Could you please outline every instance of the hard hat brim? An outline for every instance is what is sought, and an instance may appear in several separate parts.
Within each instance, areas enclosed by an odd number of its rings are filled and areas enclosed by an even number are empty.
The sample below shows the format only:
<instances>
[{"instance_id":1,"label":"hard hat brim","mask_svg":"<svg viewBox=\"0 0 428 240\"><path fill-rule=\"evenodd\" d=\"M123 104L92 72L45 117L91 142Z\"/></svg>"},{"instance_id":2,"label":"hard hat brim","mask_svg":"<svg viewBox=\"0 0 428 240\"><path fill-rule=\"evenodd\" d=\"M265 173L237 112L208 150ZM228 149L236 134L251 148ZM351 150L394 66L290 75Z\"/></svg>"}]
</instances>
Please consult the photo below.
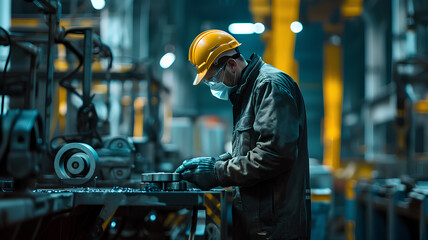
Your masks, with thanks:
<instances>
[{"instance_id":1,"label":"hard hat brim","mask_svg":"<svg viewBox=\"0 0 428 240\"><path fill-rule=\"evenodd\" d=\"M194 80L193 85L198 85L206 74L207 73L207 69L206 69L200 73L197 73L197 74Z\"/></svg>"}]
</instances>

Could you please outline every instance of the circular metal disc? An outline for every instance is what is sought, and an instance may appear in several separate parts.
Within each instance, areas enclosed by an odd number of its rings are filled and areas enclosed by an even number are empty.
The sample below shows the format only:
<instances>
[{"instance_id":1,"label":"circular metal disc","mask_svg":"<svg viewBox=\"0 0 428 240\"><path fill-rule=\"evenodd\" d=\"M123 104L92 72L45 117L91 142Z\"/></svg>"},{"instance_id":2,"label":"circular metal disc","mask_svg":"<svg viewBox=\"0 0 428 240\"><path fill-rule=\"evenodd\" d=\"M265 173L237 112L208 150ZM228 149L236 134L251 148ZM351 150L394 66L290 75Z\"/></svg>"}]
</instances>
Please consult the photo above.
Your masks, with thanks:
<instances>
[{"instance_id":1,"label":"circular metal disc","mask_svg":"<svg viewBox=\"0 0 428 240\"><path fill-rule=\"evenodd\" d=\"M153 173L153 177L152 181L155 182L167 182L172 181L172 173L165 173L161 172L159 173Z\"/></svg>"},{"instance_id":2,"label":"circular metal disc","mask_svg":"<svg viewBox=\"0 0 428 240\"><path fill-rule=\"evenodd\" d=\"M180 180L180 174L178 173L171 173L172 177L171 175L172 180L171 181L175 182L179 182Z\"/></svg>"},{"instance_id":3,"label":"circular metal disc","mask_svg":"<svg viewBox=\"0 0 428 240\"><path fill-rule=\"evenodd\" d=\"M73 155L68 160L66 164L67 170L72 174L78 175L79 174L84 170L86 164L84 163L87 162L87 155L83 153L77 153Z\"/></svg>"},{"instance_id":4,"label":"circular metal disc","mask_svg":"<svg viewBox=\"0 0 428 240\"><path fill-rule=\"evenodd\" d=\"M56 173L58 177L66 183L77 185L83 184L91 180L94 174L99 157L97 153L90 145L83 143L70 143L63 146L58 152L55 157L54 164L54 168ZM78 177L70 176L65 169L67 166L67 162L71 159L65 157L71 152L69 151L82 153L87 156L87 167L89 168L87 174L83 177Z\"/></svg>"},{"instance_id":5,"label":"circular metal disc","mask_svg":"<svg viewBox=\"0 0 428 240\"><path fill-rule=\"evenodd\" d=\"M161 172L157 173L145 173L141 174L141 181L144 182L176 182L180 181L180 174L178 173L170 173Z\"/></svg>"}]
</instances>

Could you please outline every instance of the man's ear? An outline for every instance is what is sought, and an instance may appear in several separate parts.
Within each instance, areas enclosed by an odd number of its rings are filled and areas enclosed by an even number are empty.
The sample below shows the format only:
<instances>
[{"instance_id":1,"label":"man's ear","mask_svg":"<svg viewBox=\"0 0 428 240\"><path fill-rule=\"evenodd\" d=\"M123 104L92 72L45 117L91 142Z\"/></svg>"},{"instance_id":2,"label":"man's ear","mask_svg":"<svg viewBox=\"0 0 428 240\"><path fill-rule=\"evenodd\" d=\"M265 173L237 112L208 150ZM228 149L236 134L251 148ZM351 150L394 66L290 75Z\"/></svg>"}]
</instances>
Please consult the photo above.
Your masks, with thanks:
<instances>
[{"instance_id":1,"label":"man's ear","mask_svg":"<svg viewBox=\"0 0 428 240\"><path fill-rule=\"evenodd\" d=\"M229 66L233 71L234 72L238 71L237 70L237 62L233 59L229 59L228 62Z\"/></svg>"}]
</instances>

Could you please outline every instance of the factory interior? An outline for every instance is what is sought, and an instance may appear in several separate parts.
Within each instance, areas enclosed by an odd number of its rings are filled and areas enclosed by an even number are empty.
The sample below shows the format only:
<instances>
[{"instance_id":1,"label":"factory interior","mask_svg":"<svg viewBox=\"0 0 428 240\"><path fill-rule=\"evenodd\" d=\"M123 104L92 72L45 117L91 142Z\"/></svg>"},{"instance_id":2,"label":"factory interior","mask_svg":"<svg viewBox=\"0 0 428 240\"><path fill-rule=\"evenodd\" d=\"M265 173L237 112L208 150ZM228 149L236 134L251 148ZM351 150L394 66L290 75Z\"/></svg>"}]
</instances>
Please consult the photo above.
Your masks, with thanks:
<instances>
[{"instance_id":1,"label":"factory interior","mask_svg":"<svg viewBox=\"0 0 428 240\"><path fill-rule=\"evenodd\" d=\"M402 239L428 239L428 0L77 0L0 0L0 187L0 239L232 239L232 186L204 191L183 180L174 171L184 160L202 156L216 157L232 150L233 115L231 102L216 99L205 84L193 85L195 69L188 59L189 48L197 34L210 29L219 29L230 33L242 44L238 49L247 60L255 52L267 63L290 75L298 84L305 102L311 191L311 239L353 240Z\"/></svg>"}]
</instances>

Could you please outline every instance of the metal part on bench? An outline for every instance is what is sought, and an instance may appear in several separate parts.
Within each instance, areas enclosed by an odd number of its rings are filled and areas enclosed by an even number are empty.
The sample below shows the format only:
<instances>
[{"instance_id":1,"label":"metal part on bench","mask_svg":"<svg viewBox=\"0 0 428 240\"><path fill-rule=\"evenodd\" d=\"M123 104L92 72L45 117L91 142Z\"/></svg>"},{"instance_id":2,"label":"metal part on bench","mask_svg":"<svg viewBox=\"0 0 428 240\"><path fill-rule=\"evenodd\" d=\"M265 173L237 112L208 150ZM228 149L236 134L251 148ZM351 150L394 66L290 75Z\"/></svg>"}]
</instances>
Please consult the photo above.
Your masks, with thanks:
<instances>
[{"instance_id":1,"label":"metal part on bench","mask_svg":"<svg viewBox=\"0 0 428 240\"><path fill-rule=\"evenodd\" d=\"M157 173L144 173L140 176L142 176L141 180L141 188L142 190L153 191L183 191L187 190L187 185L184 181L180 181L180 175L177 173L170 173L161 172Z\"/></svg>"},{"instance_id":2,"label":"metal part on bench","mask_svg":"<svg viewBox=\"0 0 428 240\"><path fill-rule=\"evenodd\" d=\"M98 160L99 158L97 153L92 147L87 144L83 143L69 143L62 147L56 155L54 162L54 168L57 175L64 183L74 185L78 185L83 184L89 182L93 178Z\"/></svg>"}]
</instances>

